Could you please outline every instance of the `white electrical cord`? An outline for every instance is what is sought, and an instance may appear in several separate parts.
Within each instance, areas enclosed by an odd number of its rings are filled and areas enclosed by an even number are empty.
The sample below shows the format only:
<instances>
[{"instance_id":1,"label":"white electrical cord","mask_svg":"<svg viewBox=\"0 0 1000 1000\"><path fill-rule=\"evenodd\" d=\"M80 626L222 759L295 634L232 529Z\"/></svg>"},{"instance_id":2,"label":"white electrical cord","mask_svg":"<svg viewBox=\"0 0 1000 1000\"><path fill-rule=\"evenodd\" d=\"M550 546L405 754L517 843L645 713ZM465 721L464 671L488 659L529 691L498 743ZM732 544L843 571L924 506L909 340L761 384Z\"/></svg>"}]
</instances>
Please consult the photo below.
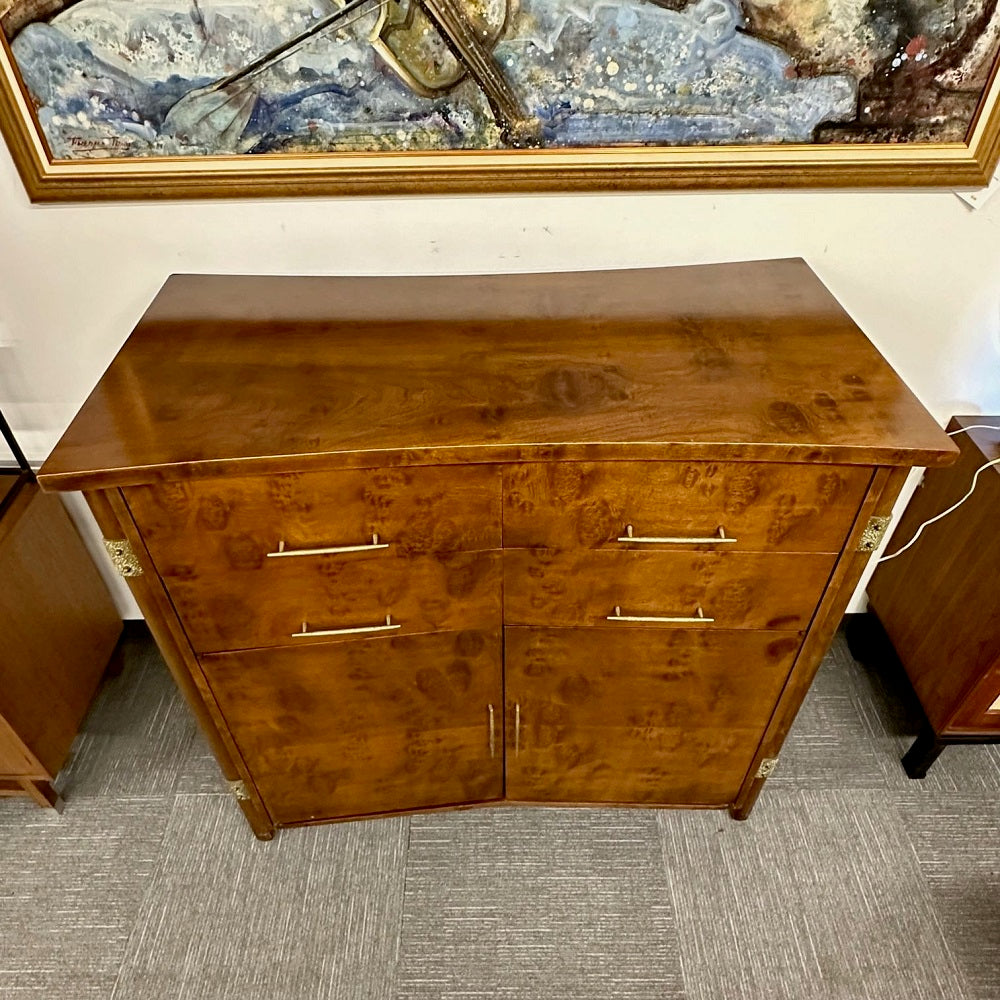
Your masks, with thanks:
<instances>
[{"instance_id":1,"label":"white electrical cord","mask_svg":"<svg viewBox=\"0 0 1000 1000\"><path fill-rule=\"evenodd\" d=\"M991 430L989 431L1000 432L1000 425L970 425L952 432L947 432L947 436L953 437L963 433L978 429Z\"/></svg>"},{"instance_id":2,"label":"white electrical cord","mask_svg":"<svg viewBox=\"0 0 1000 1000\"><path fill-rule=\"evenodd\" d=\"M922 523L918 528L908 543L894 553L882 557L876 561L876 565L891 560L902 554L915 544L926 527L944 518L952 513L973 495L981 473L992 466L1000 465L1000 457L986 463L976 470L970 488L960 500L944 511ZM971 425L952 432L947 432L950 437L976 429L1000 431L1000 427L993 425Z\"/></svg>"}]
</instances>

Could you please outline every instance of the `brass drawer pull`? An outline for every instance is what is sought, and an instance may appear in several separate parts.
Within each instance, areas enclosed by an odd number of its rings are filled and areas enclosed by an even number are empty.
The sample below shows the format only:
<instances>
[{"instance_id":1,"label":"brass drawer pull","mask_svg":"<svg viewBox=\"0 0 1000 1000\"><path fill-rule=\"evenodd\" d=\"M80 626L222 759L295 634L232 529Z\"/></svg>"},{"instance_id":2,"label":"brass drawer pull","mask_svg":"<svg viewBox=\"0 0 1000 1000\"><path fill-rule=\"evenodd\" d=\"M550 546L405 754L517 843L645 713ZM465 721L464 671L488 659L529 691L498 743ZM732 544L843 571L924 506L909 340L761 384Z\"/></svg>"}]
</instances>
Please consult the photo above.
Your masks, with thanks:
<instances>
[{"instance_id":1,"label":"brass drawer pull","mask_svg":"<svg viewBox=\"0 0 1000 1000\"><path fill-rule=\"evenodd\" d=\"M620 606L616 606L613 615L607 616L607 621L659 623L672 623L695 624L713 623L716 619L705 616L701 606L697 608L696 616L636 616L622 615Z\"/></svg>"},{"instance_id":2,"label":"brass drawer pull","mask_svg":"<svg viewBox=\"0 0 1000 1000\"><path fill-rule=\"evenodd\" d=\"M494 705L488 704L489 728L489 749L491 759L495 758L495 720Z\"/></svg>"},{"instance_id":3,"label":"brass drawer pull","mask_svg":"<svg viewBox=\"0 0 1000 1000\"><path fill-rule=\"evenodd\" d=\"M268 558L306 556L314 556L369 551L389 548L390 543L379 543L379 534L373 534L371 543L355 545L306 549L286 549L284 540L278 542L278 550L266 553Z\"/></svg>"},{"instance_id":4,"label":"brass drawer pull","mask_svg":"<svg viewBox=\"0 0 1000 1000\"><path fill-rule=\"evenodd\" d=\"M739 540L726 535L725 530L721 525L717 530L717 535L705 537L650 537L634 536L633 527L630 523L626 528L626 534L617 538L617 542L628 543L653 544L733 544Z\"/></svg>"},{"instance_id":5,"label":"brass drawer pull","mask_svg":"<svg viewBox=\"0 0 1000 1000\"><path fill-rule=\"evenodd\" d=\"M379 633L399 629L401 625L391 623L391 615L386 615L385 625L354 627L337 629L310 631L306 622L302 622L301 631L292 634L291 638L312 637L324 637L355 634L362 634Z\"/></svg>"}]
</instances>

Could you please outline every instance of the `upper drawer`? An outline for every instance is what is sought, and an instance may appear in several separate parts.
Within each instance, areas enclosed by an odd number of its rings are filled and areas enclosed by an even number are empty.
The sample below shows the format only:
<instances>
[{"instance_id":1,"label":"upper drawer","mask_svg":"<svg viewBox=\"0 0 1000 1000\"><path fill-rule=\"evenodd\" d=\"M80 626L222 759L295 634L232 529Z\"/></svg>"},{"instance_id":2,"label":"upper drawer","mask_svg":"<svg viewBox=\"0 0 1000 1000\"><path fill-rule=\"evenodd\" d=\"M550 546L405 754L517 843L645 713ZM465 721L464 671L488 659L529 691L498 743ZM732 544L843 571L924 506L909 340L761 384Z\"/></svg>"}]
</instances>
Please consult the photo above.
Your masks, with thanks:
<instances>
[{"instance_id":1,"label":"upper drawer","mask_svg":"<svg viewBox=\"0 0 1000 1000\"><path fill-rule=\"evenodd\" d=\"M720 550L839 552L871 480L871 471L868 467L739 463L606 462L602 463L535 463L506 466L503 473L504 547L672 549L701 545ZM632 537L648 541L622 542L631 528Z\"/></svg>"},{"instance_id":2,"label":"upper drawer","mask_svg":"<svg viewBox=\"0 0 1000 1000\"><path fill-rule=\"evenodd\" d=\"M361 470L193 480L125 488L125 497L161 576L177 576L204 570L251 570L261 568L272 552L301 553L303 558L329 554L327 550L365 547L361 551L385 556L492 549L500 547L500 479L498 466L467 466ZM380 548L371 546L375 534ZM352 552L338 553L350 559Z\"/></svg>"}]
</instances>

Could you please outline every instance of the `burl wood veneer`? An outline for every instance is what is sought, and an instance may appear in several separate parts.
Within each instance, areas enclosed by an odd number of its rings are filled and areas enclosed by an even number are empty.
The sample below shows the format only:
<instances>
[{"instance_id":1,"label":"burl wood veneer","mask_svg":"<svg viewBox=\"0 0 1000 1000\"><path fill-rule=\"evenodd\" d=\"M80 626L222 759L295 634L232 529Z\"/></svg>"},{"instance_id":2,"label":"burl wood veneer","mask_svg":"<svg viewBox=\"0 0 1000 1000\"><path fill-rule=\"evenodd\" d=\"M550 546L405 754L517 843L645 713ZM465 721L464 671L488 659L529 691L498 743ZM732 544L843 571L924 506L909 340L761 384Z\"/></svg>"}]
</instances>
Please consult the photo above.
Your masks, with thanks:
<instances>
[{"instance_id":1,"label":"burl wood veneer","mask_svg":"<svg viewBox=\"0 0 1000 1000\"><path fill-rule=\"evenodd\" d=\"M49 489L84 489L108 539L122 542L131 585L170 667L198 716L257 836L267 838L276 826L505 800L727 808L739 819L749 814L866 561L879 518L887 514L909 466L947 464L957 450L802 260L657 270L448 278L293 278L174 276L167 282L45 465L39 479Z\"/></svg>"}]
</instances>

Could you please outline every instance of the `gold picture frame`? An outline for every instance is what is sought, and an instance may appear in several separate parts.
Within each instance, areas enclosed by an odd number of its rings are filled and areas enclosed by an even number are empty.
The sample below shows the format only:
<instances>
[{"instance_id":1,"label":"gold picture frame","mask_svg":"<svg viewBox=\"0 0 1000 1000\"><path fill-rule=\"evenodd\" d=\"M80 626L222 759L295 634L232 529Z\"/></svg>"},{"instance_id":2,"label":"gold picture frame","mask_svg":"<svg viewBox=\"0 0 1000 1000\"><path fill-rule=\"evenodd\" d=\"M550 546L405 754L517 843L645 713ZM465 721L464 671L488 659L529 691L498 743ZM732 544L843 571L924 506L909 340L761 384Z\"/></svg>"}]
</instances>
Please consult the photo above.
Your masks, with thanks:
<instances>
[{"instance_id":1,"label":"gold picture frame","mask_svg":"<svg viewBox=\"0 0 1000 1000\"><path fill-rule=\"evenodd\" d=\"M0 31L0 127L28 195L35 202L313 196L720 189L978 188L989 183L1000 157L1000 55L996 59L963 142L847 142L726 145L636 146L470 150L302 153L274 153L86 159L59 159L52 156L35 108L6 38Z\"/></svg>"}]
</instances>

